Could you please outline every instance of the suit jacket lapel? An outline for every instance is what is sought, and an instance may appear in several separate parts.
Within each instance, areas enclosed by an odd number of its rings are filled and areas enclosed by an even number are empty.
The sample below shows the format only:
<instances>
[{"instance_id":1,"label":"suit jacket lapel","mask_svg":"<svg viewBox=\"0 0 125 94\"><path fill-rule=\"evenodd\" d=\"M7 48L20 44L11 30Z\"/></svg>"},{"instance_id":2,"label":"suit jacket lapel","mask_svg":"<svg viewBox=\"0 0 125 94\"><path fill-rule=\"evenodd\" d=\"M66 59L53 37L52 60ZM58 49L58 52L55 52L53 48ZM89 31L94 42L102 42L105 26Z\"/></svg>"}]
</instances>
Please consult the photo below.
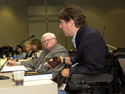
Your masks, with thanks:
<instances>
[{"instance_id":1,"label":"suit jacket lapel","mask_svg":"<svg viewBox=\"0 0 125 94\"><path fill-rule=\"evenodd\" d=\"M85 27L82 27L78 30L75 41L76 43L76 50L77 50L81 42L82 36L83 38L83 34L86 30L86 27L88 26L83 26Z\"/></svg>"},{"instance_id":2,"label":"suit jacket lapel","mask_svg":"<svg viewBox=\"0 0 125 94\"><path fill-rule=\"evenodd\" d=\"M35 67L36 70L42 62L43 64L44 59L48 53L48 51L47 50L43 50L43 51L40 56L38 60L38 62L36 66Z\"/></svg>"}]
</instances>

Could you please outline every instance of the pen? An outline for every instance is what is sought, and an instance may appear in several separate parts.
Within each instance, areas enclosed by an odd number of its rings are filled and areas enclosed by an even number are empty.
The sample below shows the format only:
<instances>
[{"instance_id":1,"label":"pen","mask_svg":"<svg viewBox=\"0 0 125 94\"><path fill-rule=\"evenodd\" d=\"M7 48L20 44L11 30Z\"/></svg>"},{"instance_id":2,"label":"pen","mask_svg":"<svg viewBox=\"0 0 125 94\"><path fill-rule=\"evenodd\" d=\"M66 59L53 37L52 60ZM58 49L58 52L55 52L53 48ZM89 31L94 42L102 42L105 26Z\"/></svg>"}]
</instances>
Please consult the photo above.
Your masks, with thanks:
<instances>
[{"instance_id":1,"label":"pen","mask_svg":"<svg viewBox=\"0 0 125 94\"><path fill-rule=\"evenodd\" d=\"M8 59L11 61L13 61L13 58ZM9 65L9 62L7 62L7 65ZM7 61L8 61L8 60L7 59Z\"/></svg>"}]
</instances>

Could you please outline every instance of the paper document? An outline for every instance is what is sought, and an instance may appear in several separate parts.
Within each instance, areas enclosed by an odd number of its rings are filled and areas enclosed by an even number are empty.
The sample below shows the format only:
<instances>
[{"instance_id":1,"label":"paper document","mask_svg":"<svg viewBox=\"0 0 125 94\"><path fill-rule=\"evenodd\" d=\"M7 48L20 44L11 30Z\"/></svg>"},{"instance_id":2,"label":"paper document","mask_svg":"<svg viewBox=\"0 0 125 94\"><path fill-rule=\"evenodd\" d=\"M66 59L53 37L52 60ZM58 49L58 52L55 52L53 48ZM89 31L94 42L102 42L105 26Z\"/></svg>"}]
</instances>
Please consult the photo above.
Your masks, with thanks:
<instances>
[{"instance_id":1,"label":"paper document","mask_svg":"<svg viewBox=\"0 0 125 94\"><path fill-rule=\"evenodd\" d=\"M39 85L52 84L53 82L53 81L48 79L46 80L40 80L30 81L26 81L24 82L24 86L30 86Z\"/></svg>"},{"instance_id":2,"label":"paper document","mask_svg":"<svg viewBox=\"0 0 125 94\"><path fill-rule=\"evenodd\" d=\"M1 72L5 72L16 71L22 70L27 71L26 67L22 65L18 66L9 66L5 65L1 71Z\"/></svg>"},{"instance_id":3,"label":"paper document","mask_svg":"<svg viewBox=\"0 0 125 94\"><path fill-rule=\"evenodd\" d=\"M48 79L52 79L52 74L40 74L38 75L32 75L24 76L24 81L32 81L37 80Z\"/></svg>"}]
</instances>

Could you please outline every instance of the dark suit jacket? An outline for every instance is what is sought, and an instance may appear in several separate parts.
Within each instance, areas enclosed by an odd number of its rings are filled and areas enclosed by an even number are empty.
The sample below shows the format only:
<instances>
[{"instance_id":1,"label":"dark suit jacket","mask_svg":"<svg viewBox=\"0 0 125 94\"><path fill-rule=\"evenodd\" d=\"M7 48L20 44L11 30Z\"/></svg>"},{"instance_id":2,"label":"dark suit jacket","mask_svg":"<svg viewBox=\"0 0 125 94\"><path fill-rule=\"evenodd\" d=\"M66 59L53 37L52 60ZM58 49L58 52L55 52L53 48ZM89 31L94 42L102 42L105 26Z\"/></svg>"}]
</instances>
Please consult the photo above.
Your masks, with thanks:
<instances>
[{"instance_id":1,"label":"dark suit jacket","mask_svg":"<svg viewBox=\"0 0 125 94\"><path fill-rule=\"evenodd\" d=\"M78 60L77 60L79 64L74 67L71 67L70 70L70 75L75 74L73 73L88 74L101 74L107 72L108 68L105 65L106 54L107 55L109 55L109 52L107 47L100 33L95 29L91 28L87 26L83 26L85 27L80 28L77 33L76 36L76 51L78 56Z\"/></svg>"},{"instance_id":2,"label":"dark suit jacket","mask_svg":"<svg viewBox=\"0 0 125 94\"><path fill-rule=\"evenodd\" d=\"M26 55L24 59L27 59L28 57L32 57L32 55L34 52L35 51L31 51L30 53Z\"/></svg>"}]
</instances>

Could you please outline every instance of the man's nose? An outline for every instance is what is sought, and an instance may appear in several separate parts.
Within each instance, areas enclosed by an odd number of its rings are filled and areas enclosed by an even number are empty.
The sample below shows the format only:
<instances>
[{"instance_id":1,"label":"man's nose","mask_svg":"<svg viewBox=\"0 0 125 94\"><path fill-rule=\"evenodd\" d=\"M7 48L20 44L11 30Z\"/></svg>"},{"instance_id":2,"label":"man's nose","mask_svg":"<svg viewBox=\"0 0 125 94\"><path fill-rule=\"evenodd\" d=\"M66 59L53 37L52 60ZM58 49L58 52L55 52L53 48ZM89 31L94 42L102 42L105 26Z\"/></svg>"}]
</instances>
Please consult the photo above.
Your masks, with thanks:
<instances>
[{"instance_id":1,"label":"man's nose","mask_svg":"<svg viewBox=\"0 0 125 94\"><path fill-rule=\"evenodd\" d=\"M59 23L59 28L61 28L62 27Z\"/></svg>"}]
</instances>

